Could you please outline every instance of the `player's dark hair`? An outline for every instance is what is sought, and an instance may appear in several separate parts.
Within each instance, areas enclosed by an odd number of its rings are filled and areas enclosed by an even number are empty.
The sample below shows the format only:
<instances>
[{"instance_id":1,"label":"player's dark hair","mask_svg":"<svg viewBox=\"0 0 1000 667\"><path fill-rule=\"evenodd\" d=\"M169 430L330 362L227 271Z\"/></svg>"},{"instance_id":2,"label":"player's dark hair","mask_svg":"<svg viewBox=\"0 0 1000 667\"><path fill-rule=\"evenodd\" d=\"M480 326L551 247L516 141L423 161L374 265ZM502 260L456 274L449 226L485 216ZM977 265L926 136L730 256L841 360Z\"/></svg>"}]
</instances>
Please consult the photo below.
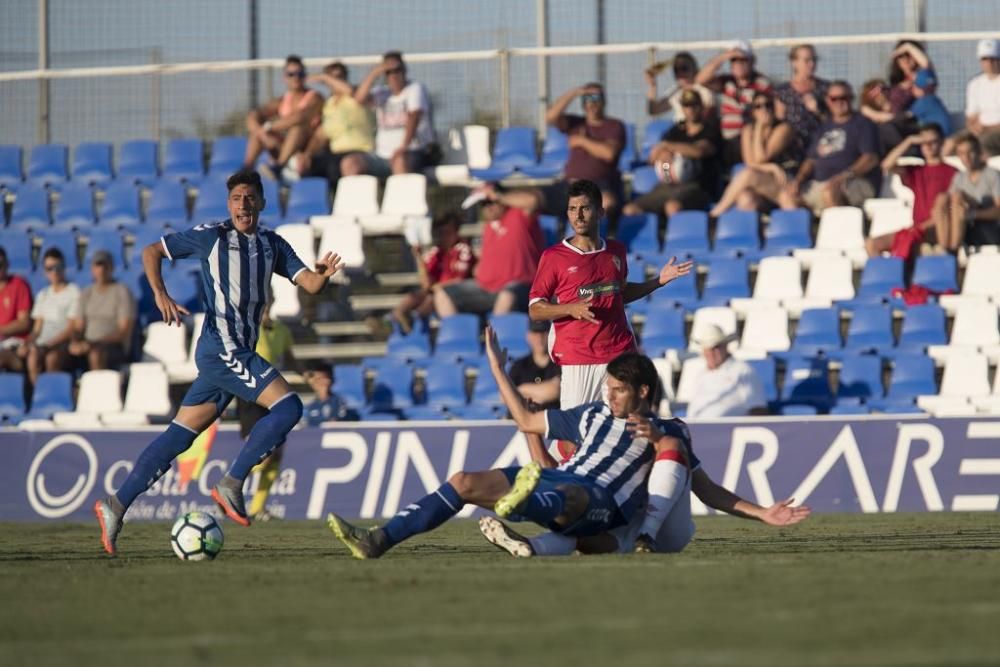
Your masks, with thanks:
<instances>
[{"instance_id":1,"label":"player's dark hair","mask_svg":"<svg viewBox=\"0 0 1000 667\"><path fill-rule=\"evenodd\" d=\"M64 255L60 249L56 247L49 247L44 253L42 257L43 261L46 259L52 258L57 260L65 266L66 263Z\"/></svg>"},{"instance_id":2,"label":"player's dark hair","mask_svg":"<svg viewBox=\"0 0 1000 667\"><path fill-rule=\"evenodd\" d=\"M264 195L262 182L259 173L252 169L244 168L231 175L226 181L227 191L230 192L238 185L247 185L253 187L263 200Z\"/></svg>"},{"instance_id":3,"label":"player's dark hair","mask_svg":"<svg viewBox=\"0 0 1000 667\"><path fill-rule=\"evenodd\" d=\"M632 352L628 352L620 355L610 362L607 367L607 374L629 385L638 394L640 388L643 384L648 387L648 397L651 401L657 389L658 374L651 360L647 356Z\"/></svg>"},{"instance_id":4,"label":"player's dark hair","mask_svg":"<svg viewBox=\"0 0 1000 667\"><path fill-rule=\"evenodd\" d=\"M568 199L580 196L587 196L594 207L600 207L602 203L602 197L600 189L598 185L592 181L584 179L580 179L570 184L567 195Z\"/></svg>"},{"instance_id":5,"label":"player's dark hair","mask_svg":"<svg viewBox=\"0 0 1000 667\"><path fill-rule=\"evenodd\" d=\"M921 125L919 128L919 132L929 131L934 132L940 140L944 138L944 131L940 124L935 122L929 122Z\"/></svg>"}]
</instances>

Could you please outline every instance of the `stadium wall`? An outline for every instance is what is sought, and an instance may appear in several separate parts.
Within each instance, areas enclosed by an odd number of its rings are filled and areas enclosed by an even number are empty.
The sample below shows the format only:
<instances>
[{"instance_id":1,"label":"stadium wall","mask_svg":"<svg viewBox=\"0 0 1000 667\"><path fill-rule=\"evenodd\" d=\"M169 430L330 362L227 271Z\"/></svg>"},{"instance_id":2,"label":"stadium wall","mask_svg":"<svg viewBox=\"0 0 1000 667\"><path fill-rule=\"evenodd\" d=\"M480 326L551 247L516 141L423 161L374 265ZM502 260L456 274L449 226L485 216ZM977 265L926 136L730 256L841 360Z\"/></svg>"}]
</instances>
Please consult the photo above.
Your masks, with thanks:
<instances>
[{"instance_id":1,"label":"stadium wall","mask_svg":"<svg viewBox=\"0 0 1000 667\"><path fill-rule=\"evenodd\" d=\"M760 505L791 497L821 512L997 511L1000 501L1000 419L937 419L886 417L848 420L834 418L733 420L691 424L696 451L710 476ZM525 440L508 421L346 425L295 431L288 440L281 476L273 488L269 508L276 516L292 519L318 519L331 510L350 517L389 517L406 503L434 489L454 471L518 465L529 460ZM90 520L92 503L118 487L154 431L57 432L0 432L5 464L0 472L0 521ZM236 431L220 429L207 456L174 468L131 508L130 518L138 520L169 520L186 511L214 508L208 493L242 444ZM704 515L710 512L695 499L693 512ZM257 479L250 478L247 491L252 491Z\"/></svg>"}]
</instances>

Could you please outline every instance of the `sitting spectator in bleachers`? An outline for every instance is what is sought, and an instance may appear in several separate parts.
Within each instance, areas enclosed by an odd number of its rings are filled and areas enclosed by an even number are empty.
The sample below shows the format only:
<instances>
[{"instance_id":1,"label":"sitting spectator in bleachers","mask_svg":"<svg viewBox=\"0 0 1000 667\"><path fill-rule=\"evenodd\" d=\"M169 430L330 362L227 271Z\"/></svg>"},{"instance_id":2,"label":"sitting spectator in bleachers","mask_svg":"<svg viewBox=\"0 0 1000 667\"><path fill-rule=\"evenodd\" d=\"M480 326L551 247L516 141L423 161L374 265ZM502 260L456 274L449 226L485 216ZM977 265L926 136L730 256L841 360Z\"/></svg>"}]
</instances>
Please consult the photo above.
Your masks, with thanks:
<instances>
[{"instance_id":1,"label":"sitting spectator in bleachers","mask_svg":"<svg viewBox=\"0 0 1000 667\"><path fill-rule=\"evenodd\" d=\"M829 81L815 76L818 59L815 49L811 44L801 44L791 48L788 55L792 70L791 80L775 86L775 112L778 118L788 122L795 133L795 149L802 158L809 146L813 135L819 127L826 113L825 99L829 85Z\"/></svg>"},{"instance_id":2,"label":"sitting spectator in bleachers","mask_svg":"<svg viewBox=\"0 0 1000 667\"><path fill-rule=\"evenodd\" d=\"M549 321L531 320L526 337L530 350L529 354L515 361L511 367L509 375L522 397L527 400L531 411L537 411L560 408L561 366L553 362L549 354L548 343L548 336L551 325Z\"/></svg>"},{"instance_id":3,"label":"sitting spectator in bleachers","mask_svg":"<svg viewBox=\"0 0 1000 667\"><path fill-rule=\"evenodd\" d=\"M982 73L970 80L966 90L966 128L978 138L987 156L1000 155L1000 39L984 39L979 42L977 51Z\"/></svg>"},{"instance_id":4,"label":"sitting spectator in bleachers","mask_svg":"<svg viewBox=\"0 0 1000 667\"><path fill-rule=\"evenodd\" d=\"M741 130L742 160L745 167L732 178L723 195L710 214L715 218L734 206L740 210L755 211L763 205L762 199L773 205L781 204L786 208L793 208L795 204L783 196L786 184L795 176L800 162L795 149L795 133L789 122L777 120L774 97L767 93L756 93L752 105L752 120Z\"/></svg>"},{"instance_id":5,"label":"sitting spectator in bleachers","mask_svg":"<svg viewBox=\"0 0 1000 667\"><path fill-rule=\"evenodd\" d=\"M752 367L748 364L731 356L727 348L733 338L727 335L716 325L709 324L694 334L694 340L701 348L706 367L697 377L697 390L687 407L686 419L711 419L724 417L767 414L767 402L762 382Z\"/></svg>"},{"instance_id":6,"label":"sitting spectator in bleachers","mask_svg":"<svg viewBox=\"0 0 1000 667\"><path fill-rule=\"evenodd\" d=\"M913 88L918 72L924 69L933 69L933 65L922 46L916 41L903 39L899 41L890 55L891 59L889 70L889 87L888 96L892 113L899 114L908 110L915 98Z\"/></svg>"},{"instance_id":7,"label":"sitting spectator in bleachers","mask_svg":"<svg viewBox=\"0 0 1000 667\"><path fill-rule=\"evenodd\" d=\"M635 215L646 211L669 216L681 210L705 209L718 190L719 156L722 146L718 120L714 118L705 119L700 95L695 90L685 90L682 95L681 102L686 115L685 120L675 125L665 132L661 141L653 146L650 152L649 162L655 166L662 177L660 182L654 189L626 205L622 211L627 215Z\"/></svg>"},{"instance_id":8,"label":"sitting spectator in bleachers","mask_svg":"<svg viewBox=\"0 0 1000 667\"><path fill-rule=\"evenodd\" d=\"M897 114L892 111L892 106L888 96L889 87L882 79L873 79L865 82L862 89L859 112L874 123L878 130L880 155L886 154L896 146L906 137L916 132L917 128L916 122L912 114L906 110Z\"/></svg>"},{"instance_id":9,"label":"sitting spectator in bleachers","mask_svg":"<svg viewBox=\"0 0 1000 667\"><path fill-rule=\"evenodd\" d=\"M68 349L80 315L80 290L75 284L66 282L66 262L63 253L57 248L52 247L46 250L42 258L42 266L50 285L42 289L36 296L31 314L33 325L31 333L18 349L18 355L26 362L29 382L33 385L42 372L58 372L68 369Z\"/></svg>"},{"instance_id":10,"label":"sitting spectator in bleachers","mask_svg":"<svg viewBox=\"0 0 1000 667\"><path fill-rule=\"evenodd\" d=\"M494 184L483 184L462 203L466 210L482 202L482 219L485 224L474 278L452 283L434 291L434 305L439 317L446 317L460 312L501 314L513 311L527 312L529 289L538 267L538 262L544 247L544 239L538 220L537 212L542 203L541 194L531 189L505 190Z\"/></svg>"},{"instance_id":11,"label":"sitting spectator in bleachers","mask_svg":"<svg viewBox=\"0 0 1000 667\"><path fill-rule=\"evenodd\" d=\"M952 126L949 112L936 93L937 81L934 71L930 69L923 69L918 72L912 88L914 100L909 109L910 113L921 128L931 124L939 125L945 137L952 135Z\"/></svg>"},{"instance_id":12,"label":"sitting spectator in bleachers","mask_svg":"<svg viewBox=\"0 0 1000 667\"><path fill-rule=\"evenodd\" d=\"M110 252L100 250L94 254L91 266L93 284L83 290L80 301L80 317L73 341L69 343L68 350L71 356L86 358L88 370L117 369L128 360L130 343L136 316L135 300L127 287L113 278L113 261Z\"/></svg>"},{"instance_id":13,"label":"sitting spectator in bleachers","mask_svg":"<svg viewBox=\"0 0 1000 667\"><path fill-rule=\"evenodd\" d=\"M321 362L312 364L303 374L314 395L313 400L305 405L303 412L305 423L310 426L318 426L327 421L356 421L359 417L354 411L349 409L338 395L332 391L333 376L329 365Z\"/></svg>"},{"instance_id":14,"label":"sitting spectator in bleachers","mask_svg":"<svg viewBox=\"0 0 1000 667\"><path fill-rule=\"evenodd\" d=\"M261 153L267 151L270 159L264 168L275 179L280 178L283 167L293 156L305 147L312 133L319 124L323 98L317 91L305 86L306 68L300 56L290 55L286 59L282 73L288 90L281 97L273 98L260 107L249 112L246 121L248 133L247 151L244 160L244 167L253 169Z\"/></svg>"},{"instance_id":15,"label":"sitting spectator in bleachers","mask_svg":"<svg viewBox=\"0 0 1000 667\"><path fill-rule=\"evenodd\" d=\"M26 281L19 276L9 273L8 257L4 248L0 245L0 370L22 371L24 367L23 359L17 355L17 350L23 343L31 330L32 324L31 320L32 300L30 287Z\"/></svg>"},{"instance_id":16,"label":"sitting spectator in bleachers","mask_svg":"<svg viewBox=\"0 0 1000 667\"><path fill-rule=\"evenodd\" d=\"M714 111L715 101L713 91L694 81L698 71L697 62L691 53L684 51L677 53L671 61L657 63L645 70L644 74L647 85L647 112L651 117L671 110L675 122L681 122L685 118L681 102L681 95L685 90L693 89L701 96L704 114L711 115ZM676 85L662 97L658 97L656 77L671 63Z\"/></svg>"},{"instance_id":17,"label":"sitting spectator in bleachers","mask_svg":"<svg viewBox=\"0 0 1000 667\"><path fill-rule=\"evenodd\" d=\"M606 100L603 86L598 83L589 83L584 86L572 89L561 95L547 111L546 122L568 135L569 155L563 172L567 183L583 179L595 182L601 188L604 211L614 212L619 208L622 197L621 175L618 168L618 160L626 141L626 128L620 120L605 115ZM584 116L566 113L566 109L576 97L580 97Z\"/></svg>"},{"instance_id":18,"label":"sitting spectator in bleachers","mask_svg":"<svg viewBox=\"0 0 1000 667\"><path fill-rule=\"evenodd\" d=\"M384 54L382 63L371 70L354 92L355 101L374 107L376 116L375 154L366 156L365 172L383 178L391 174L418 173L438 162L440 150L434 133L431 100L423 83L407 79L407 67L400 52L392 51ZM376 80L383 75L385 83L375 86Z\"/></svg>"},{"instance_id":19,"label":"sitting spectator in bleachers","mask_svg":"<svg viewBox=\"0 0 1000 667\"><path fill-rule=\"evenodd\" d=\"M956 152L965 169L954 176L949 191L948 213L949 233L947 240L938 241L947 249L954 251L964 243L976 246L1000 244L1000 172L987 166L979 139L971 133L966 133L958 138Z\"/></svg>"},{"instance_id":20,"label":"sitting spectator in bleachers","mask_svg":"<svg viewBox=\"0 0 1000 667\"><path fill-rule=\"evenodd\" d=\"M748 111L754 95L759 92L772 92L772 85L769 79L754 68L755 58L750 44L745 41L737 41L732 48L719 54L710 60L699 72L696 78L696 82L705 86L719 94L719 109L722 137L726 141L722 156L724 165L731 166L739 162L740 156L740 132L749 115ZM730 69L729 74L716 74L725 61L729 61Z\"/></svg>"},{"instance_id":21,"label":"sitting spectator in bleachers","mask_svg":"<svg viewBox=\"0 0 1000 667\"><path fill-rule=\"evenodd\" d=\"M940 126L932 123L924 126L919 133L908 137L888 154L881 163L884 172L898 174L904 185L913 190L915 197L912 212L913 226L895 233L867 239L866 244L869 255L876 256L885 251L891 250L894 256L910 259L923 240L932 238L942 247L949 238L949 223L946 215L948 191L957 170L942 160L942 148L945 135ZM919 146L925 164L914 166L899 166L899 160L914 146Z\"/></svg>"},{"instance_id":22,"label":"sitting spectator in bleachers","mask_svg":"<svg viewBox=\"0 0 1000 667\"><path fill-rule=\"evenodd\" d=\"M326 85L333 92L322 107L321 124L313 133L306 148L298 155L298 170L301 176L326 178L330 184L330 191L335 192L339 177L363 174L374 155L374 121L371 109L360 104L354 98L354 87L349 83L347 67L338 61L326 66L321 74L311 75L308 80Z\"/></svg>"},{"instance_id":23,"label":"sitting spectator in bleachers","mask_svg":"<svg viewBox=\"0 0 1000 667\"><path fill-rule=\"evenodd\" d=\"M798 172L787 188L786 196L791 200L803 202L818 215L824 208L846 205L860 206L865 200L874 197L880 184L878 133L876 126L864 116L852 110L852 89L846 81L838 80L831 83L826 101L832 115L821 126ZM811 178L804 192L801 187Z\"/></svg>"},{"instance_id":24,"label":"sitting spectator in bleachers","mask_svg":"<svg viewBox=\"0 0 1000 667\"><path fill-rule=\"evenodd\" d=\"M449 211L436 218L432 227L432 247L424 249L418 246L411 246L418 272L421 286L404 297L391 314L404 334L409 334L412 329L411 312L415 311L420 318L428 318L434 311L434 292L449 284L471 278L476 260L470 245L459 237L459 230L462 220L461 215L456 211Z\"/></svg>"}]
</instances>

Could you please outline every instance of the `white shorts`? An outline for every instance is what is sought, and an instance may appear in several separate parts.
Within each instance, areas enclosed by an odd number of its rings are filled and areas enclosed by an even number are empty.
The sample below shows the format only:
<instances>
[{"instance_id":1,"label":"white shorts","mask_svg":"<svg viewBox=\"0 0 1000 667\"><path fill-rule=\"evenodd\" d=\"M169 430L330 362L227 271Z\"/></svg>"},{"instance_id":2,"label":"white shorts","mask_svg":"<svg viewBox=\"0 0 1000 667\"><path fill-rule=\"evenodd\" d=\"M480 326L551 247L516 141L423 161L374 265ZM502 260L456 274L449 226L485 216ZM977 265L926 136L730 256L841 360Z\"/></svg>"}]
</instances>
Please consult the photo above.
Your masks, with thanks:
<instances>
[{"instance_id":1,"label":"white shorts","mask_svg":"<svg viewBox=\"0 0 1000 667\"><path fill-rule=\"evenodd\" d=\"M568 410L586 404L607 399L606 379L607 375L607 364L587 364L585 365L561 365L560 406L561 410Z\"/></svg>"},{"instance_id":2,"label":"white shorts","mask_svg":"<svg viewBox=\"0 0 1000 667\"><path fill-rule=\"evenodd\" d=\"M679 498L664 521L655 539L657 553L676 553L682 551L691 541L695 533L695 526L691 513L691 477L689 474L687 482ZM645 517L645 511L639 511L626 526L619 527L609 532L618 540L619 553L631 553Z\"/></svg>"}]
</instances>

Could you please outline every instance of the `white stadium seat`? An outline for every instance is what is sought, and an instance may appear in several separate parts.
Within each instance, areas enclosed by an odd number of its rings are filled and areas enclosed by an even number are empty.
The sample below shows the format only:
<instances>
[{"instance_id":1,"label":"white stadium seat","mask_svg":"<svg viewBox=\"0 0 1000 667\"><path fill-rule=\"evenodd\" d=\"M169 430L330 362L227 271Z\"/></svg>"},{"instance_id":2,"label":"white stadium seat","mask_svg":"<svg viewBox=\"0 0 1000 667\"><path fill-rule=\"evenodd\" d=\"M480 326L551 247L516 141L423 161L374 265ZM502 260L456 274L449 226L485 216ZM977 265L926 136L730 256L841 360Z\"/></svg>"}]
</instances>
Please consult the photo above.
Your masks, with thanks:
<instances>
[{"instance_id":1,"label":"white stadium seat","mask_svg":"<svg viewBox=\"0 0 1000 667\"><path fill-rule=\"evenodd\" d=\"M697 391L699 383L700 377L705 371L706 367L704 357L699 355L688 359L684 361L681 372L675 399L677 403L686 405L694 396Z\"/></svg>"},{"instance_id":2,"label":"white stadium seat","mask_svg":"<svg viewBox=\"0 0 1000 667\"><path fill-rule=\"evenodd\" d=\"M862 267L867 257L863 232L864 222L864 214L861 208L849 206L827 208L822 212L814 248L795 250L794 255L808 267L816 256L827 254L839 254L849 257L856 268Z\"/></svg>"},{"instance_id":3,"label":"white stadium seat","mask_svg":"<svg viewBox=\"0 0 1000 667\"><path fill-rule=\"evenodd\" d=\"M53 415L53 421L57 426L65 428L100 428L102 423L100 417L104 413L122 412L121 385L121 372L113 370L95 370L86 372L81 376L76 406L74 412L58 412Z\"/></svg>"},{"instance_id":4,"label":"white stadium seat","mask_svg":"<svg viewBox=\"0 0 1000 667\"><path fill-rule=\"evenodd\" d=\"M810 269L805 291L805 299L810 300L815 300L818 305L811 304L806 307L828 307L831 301L852 299L855 295L853 279L853 267L851 261L845 257L832 256L834 257L819 257L813 263Z\"/></svg>"},{"instance_id":5,"label":"white stadium seat","mask_svg":"<svg viewBox=\"0 0 1000 667\"><path fill-rule=\"evenodd\" d=\"M183 324L179 326L169 324L165 322L154 322L148 325L146 332L146 341L143 347L143 358L147 361L156 361L162 363L168 368L186 363L188 356L188 351L186 335L186 328Z\"/></svg>"},{"instance_id":6,"label":"white stadium seat","mask_svg":"<svg viewBox=\"0 0 1000 667\"><path fill-rule=\"evenodd\" d=\"M469 159L463 130L454 127L449 130L447 140L443 145L443 155L441 163L424 171L434 176L434 180L443 185L467 185L470 179L469 166Z\"/></svg>"},{"instance_id":7,"label":"white stadium seat","mask_svg":"<svg viewBox=\"0 0 1000 667\"><path fill-rule=\"evenodd\" d=\"M895 202L895 205L875 205L870 215L872 222L869 232L869 237L874 238L894 233L900 230L912 227L913 223L913 214L912 209L908 207L900 200L890 199L886 200L869 200L865 202L866 212L869 202L880 201Z\"/></svg>"},{"instance_id":8,"label":"white stadium seat","mask_svg":"<svg viewBox=\"0 0 1000 667\"><path fill-rule=\"evenodd\" d=\"M701 331L707 326L713 324L717 326L728 336L735 336L737 329L736 312L727 307L704 307L695 311L689 345L689 350L693 352L700 352L701 348L696 341ZM735 341L730 344L730 349L736 349Z\"/></svg>"},{"instance_id":9,"label":"white stadium seat","mask_svg":"<svg viewBox=\"0 0 1000 667\"><path fill-rule=\"evenodd\" d=\"M305 264L308 267L313 267L316 261L315 244L315 235L313 229L309 224L301 223L294 223L280 226L275 230L277 234L286 240L298 256Z\"/></svg>"},{"instance_id":10,"label":"white stadium seat","mask_svg":"<svg viewBox=\"0 0 1000 667\"><path fill-rule=\"evenodd\" d=\"M363 230L368 234L402 234L405 217L426 216L429 210L426 199L426 177L422 174L394 174L387 179L379 214L359 216Z\"/></svg>"},{"instance_id":11,"label":"white stadium seat","mask_svg":"<svg viewBox=\"0 0 1000 667\"><path fill-rule=\"evenodd\" d=\"M364 216L376 215L379 211L378 196L378 181L376 177L369 175L352 175L339 179L333 205L332 215L326 216L313 216L310 220L316 235L320 237L327 228L337 228L344 222L357 222L359 217Z\"/></svg>"},{"instance_id":12,"label":"white stadium seat","mask_svg":"<svg viewBox=\"0 0 1000 667\"><path fill-rule=\"evenodd\" d=\"M674 400L675 395L673 385L673 364L666 358L659 357L651 359L657 371L663 389L663 393L658 408L658 414L662 417L668 417L671 415L670 408L670 402Z\"/></svg>"},{"instance_id":13,"label":"white stadium seat","mask_svg":"<svg viewBox=\"0 0 1000 667\"><path fill-rule=\"evenodd\" d=\"M175 363L171 364L168 370L168 375L171 381L177 383L184 383L191 382L196 378L198 373L195 359L196 355L197 345L204 323L205 317L205 313L195 313L192 317L191 336L186 360L181 363Z\"/></svg>"},{"instance_id":14,"label":"white stadium seat","mask_svg":"<svg viewBox=\"0 0 1000 667\"><path fill-rule=\"evenodd\" d=\"M987 297L1000 301L1000 254L992 253L978 253L969 257L962 285L961 294L965 296L980 296Z\"/></svg>"},{"instance_id":15,"label":"white stadium seat","mask_svg":"<svg viewBox=\"0 0 1000 667\"><path fill-rule=\"evenodd\" d=\"M904 185L900 176L894 173L889 180L889 192L897 198L905 202L908 206L912 206L915 200L915 194L912 189Z\"/></svg>"},{"instance_id":16,"label":"white stadium seat","mask_svg":"<svg viewBox=\"0 0 1000 667\"><path fill-rule=\"evenodd\" d=\"M988 377L988 360L985 355L969 352L949 356L945 365L943 378L938 396L918 396L918 406L936 416L954 416L975 414L976 406L969 400L988 397L990 393Z\"/></svg>"},{"instance_id":17,"label":"white stadium seat","mask_svg":"<svg viewBox=\"0 0 1000 667\"><path fill-rule=\"evenodd\" d=\"M490 131L488 127L481 125L466 125L463 129L465 148L468 160L467 164L470 169L484 169L490 167L492 160L490 149Z\"/></svg>"},{"instance_id":18,"label":"white stadium seat","mask_svg":"<svg viewBox=\"0 0 1000 667\"><path fill-rule=\"evenodd\" d=\"M745 321L739 348L735 353L738 358L745 359L756 359L766 357L769 352L786 351L790 348L791 343L788 332L788 313L784 308L776 307L749 310Z\"/></svg>"},{"instance_id":19,"label":"white stadium seat","mask_svg":"<svg viewBox=\"0 0 1000 667\"><path fill-rule=\"evenodd\" d=\"M134 363L129 366L128 383L123 411L118 412L102 413L100 418L106 425L121 426L136 426L148 424L150 416L165 417L172 411L169 395L169 380L166 370L160 363Z\"/></svg>"},{"instance_id":20,"label":"white stadium seat","mask_svg":"<svg viewBox=\"0 0 1000 667\"><path fill-rule=\"evenodd\" d=\"M775 307L786 301L795 301L801 299L803 295L801 274L802 266L799 260L794 257L784 256L776 256L763 258L759 265L752 298L748 299L743 298L731 299L730 307L738 313L746 313L753 309Z\"/></svg>"},{"instance_id":21,"label":"white stadium seat","mask_svg":"<svg viewBox=\"0 0 1000 667\"><path fill-rule=\"evenodd\" d=\"M363 248L363 232L359 223L354 220L341 219L335 224L325 227L319 244L318 257L323 257L328 252L333 252L338 254L344 264L344 268L357 270L365 268L365 256ZM347 282L346 272L342 270L333 276L333 282Z\"/></svg>"},{"instance_id":22,"label":"white stadium seat","mask_svg":"<svg viewBox=\"0 0 1000 667\"><path fill-rule=\"evenodd\" d=\"M928 355L938 361L946 361L955 355L982 352L995 359L1000 355L1000 330L998 326L997 305L986 301L966 301L958 304L953 322L948 345L933 345L928 348Z\"/></svg>"}]
</instances>

